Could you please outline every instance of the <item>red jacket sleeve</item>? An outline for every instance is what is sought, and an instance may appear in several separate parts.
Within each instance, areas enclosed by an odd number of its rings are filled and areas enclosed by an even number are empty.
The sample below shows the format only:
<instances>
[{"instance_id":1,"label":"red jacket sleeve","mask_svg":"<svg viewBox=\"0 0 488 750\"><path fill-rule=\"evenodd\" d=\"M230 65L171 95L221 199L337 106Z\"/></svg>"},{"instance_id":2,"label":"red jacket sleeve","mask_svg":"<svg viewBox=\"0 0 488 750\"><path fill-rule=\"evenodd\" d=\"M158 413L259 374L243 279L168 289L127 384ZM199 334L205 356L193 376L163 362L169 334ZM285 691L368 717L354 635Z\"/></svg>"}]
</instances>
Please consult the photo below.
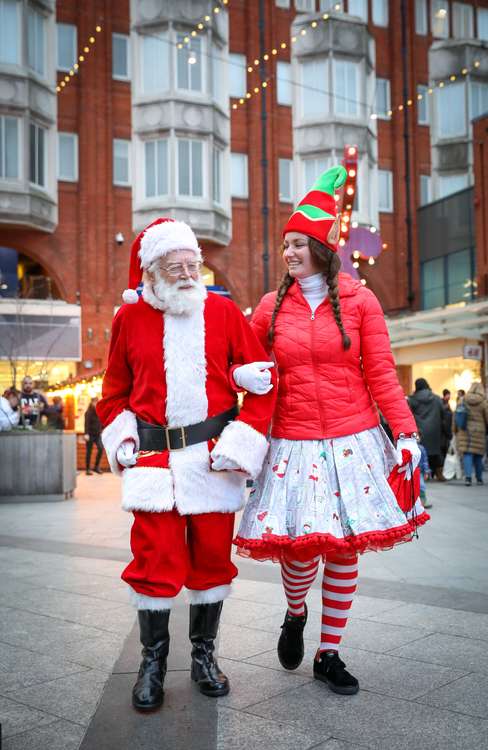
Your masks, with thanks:
<instances>
[{"instance_id":1,"label":"red jacket sleeve","mask_svg":"<svg viewBox=\"0 0 488 750\"><path fill-rule=\"evenodd\" d=\"M269 357L272 350L270 343L269 345L268 335L276 293L271 293L264 296L254 310L250 324L253 331L260 343L262 347Z\"/></svg>"},{"instance_id":2,"label":"red jacket sleeve","mask_svg":"<svg viewBox=\"0 0 488 750\"><path fill-rule=\"evenodd\" d=\"M408 405L403 391L398 380L395 364L390 344L389 336L383 311L378 300L370 290L363 289L364 300L362 304L360 333L362 365L369 389L380 410L389 424L396 439L401 432L409 433L417 430L416 424Z\"/></svg>"}]
</instances>

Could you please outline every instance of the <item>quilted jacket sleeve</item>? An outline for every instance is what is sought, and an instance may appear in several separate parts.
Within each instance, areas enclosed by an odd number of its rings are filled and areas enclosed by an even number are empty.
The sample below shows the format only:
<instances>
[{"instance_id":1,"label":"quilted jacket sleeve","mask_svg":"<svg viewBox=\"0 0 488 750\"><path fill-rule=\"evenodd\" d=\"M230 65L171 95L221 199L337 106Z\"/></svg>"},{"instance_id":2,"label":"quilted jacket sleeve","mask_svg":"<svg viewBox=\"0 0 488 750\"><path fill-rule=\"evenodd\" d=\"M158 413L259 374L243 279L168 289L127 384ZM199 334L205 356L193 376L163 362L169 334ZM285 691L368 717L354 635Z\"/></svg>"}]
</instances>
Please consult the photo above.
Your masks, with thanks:
<instances>
[{"instance_id":1,"label":"quilted jacket sleeve","mask_svg":"<svg viewBox=\"0 0 488 750\"><path fill-rule=\"evenodd\" d=\"M408 405L402 389L399 383L383 311L378 300L370 290L362 290L360 338L362 365L369 389L373 398L389 424L396 440L400 432L416 432L416 424Z\"/></svg>"},{"instance_id":2,"label":"quilted jacket sleeve","mask_svg":"<svg viewBox=\"0 0 488 750\"><path fill-rule=\"evenodd\" d=\"M276 293L274 292L264 296L254 310L250 324L261 345L268 356L271 352L271 347L268 340L268 334Z\"/></svg>"}]
</instances>

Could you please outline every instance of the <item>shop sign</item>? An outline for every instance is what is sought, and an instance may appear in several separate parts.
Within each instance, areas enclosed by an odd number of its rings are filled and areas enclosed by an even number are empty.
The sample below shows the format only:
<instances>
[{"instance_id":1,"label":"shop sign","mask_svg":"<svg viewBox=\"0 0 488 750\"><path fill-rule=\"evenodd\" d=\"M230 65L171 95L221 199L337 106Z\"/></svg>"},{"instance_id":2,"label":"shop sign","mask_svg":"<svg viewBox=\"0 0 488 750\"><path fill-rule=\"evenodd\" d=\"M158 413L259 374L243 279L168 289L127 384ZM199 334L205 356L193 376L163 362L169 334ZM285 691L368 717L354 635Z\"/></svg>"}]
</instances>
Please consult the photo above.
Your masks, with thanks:
<instances>
[{"instance_id":1,"label":"shop sign","mask_svg":"<svg viewBox=\"0 0 488 750\"><path fill-rule=\"evenodd\" d=\"M463 346L463 359L470 359L480 361L482 360L482 346L480 345L467 344Z\"/></svg>"}]
</instances>

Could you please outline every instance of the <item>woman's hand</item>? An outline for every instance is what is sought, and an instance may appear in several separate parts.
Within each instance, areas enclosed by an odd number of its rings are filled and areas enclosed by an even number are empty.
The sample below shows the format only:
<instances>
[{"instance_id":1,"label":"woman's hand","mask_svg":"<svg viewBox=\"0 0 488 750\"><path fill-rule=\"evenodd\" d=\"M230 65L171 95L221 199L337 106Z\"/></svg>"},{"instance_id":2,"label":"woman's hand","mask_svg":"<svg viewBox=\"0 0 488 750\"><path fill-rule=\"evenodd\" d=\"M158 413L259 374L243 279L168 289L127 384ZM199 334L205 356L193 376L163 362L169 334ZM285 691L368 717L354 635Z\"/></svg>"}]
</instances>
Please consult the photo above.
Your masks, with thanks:
<instances>
[{"instance_id":1,"label":"woman's hand","mask_svg":"<svg viewBox=\"0 0 488 750\"><path fill-rule=\"evenodd\" d=\"M233 377L237 386L257 395L263 395L269 392L272 388L270 368L274 366L274 362L253 362L236 368L233 373Z\"/></svg>"}]
</instances>

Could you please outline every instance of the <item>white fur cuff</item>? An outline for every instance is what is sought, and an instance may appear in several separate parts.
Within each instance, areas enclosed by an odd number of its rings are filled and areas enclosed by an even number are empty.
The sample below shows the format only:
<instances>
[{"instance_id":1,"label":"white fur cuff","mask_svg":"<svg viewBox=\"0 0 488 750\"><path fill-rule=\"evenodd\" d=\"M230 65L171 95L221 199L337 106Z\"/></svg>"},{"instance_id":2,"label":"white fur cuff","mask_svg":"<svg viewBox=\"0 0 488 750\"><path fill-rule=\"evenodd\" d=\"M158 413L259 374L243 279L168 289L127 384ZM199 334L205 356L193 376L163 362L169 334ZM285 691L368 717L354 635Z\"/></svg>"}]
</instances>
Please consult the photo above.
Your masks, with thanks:
<instances>
[{"instance_id":1,"label":"white fur cuff","mask_svg":"<svg viewBox=\"0 0 488 750\"><path fill-rule=\"evenodd\" d=\"M205 590L194 590L188 589L187 594L190 604L207 604L219 602L227 598L231 593L232 585L221 585Z\"/></svg>"},{"instance_id":2,"label":"white fur cuff","mask_svg":"<svg viewBox=\"0 0 488 750\"><path fill-rule=\"evenodd\" d=\"M129 587L129 595L132 605L139 610L148 610L159 611L171 609L176 597L154 597L138 593L133 589Z\"/></svg>"},{"instance_id":3,"label":"white fur cuff","mask_svg":"<svg viewBox=\"0 0 488 750\"><path fill-rule=\"evenodd\" d=\"M131 439L135 441L135 450L139 450L139 439L137 429L137 421L134 413L129 410L123 410L103 431L101 435L102 440L112 472L120 476L122 472L117 461L116 454L118 449L124 440Z\"/></svg>"},{"instance_id":4,"label":"white fur cuff","mask_svg":"<svg viewBox=\"0 0 488 750\"><path fill-rule=\"evenodd\" d=\"M225 427L212 453L212 458L225 457L235 462L239 467L253 478L256 478L260 471L268 449L268 443L264 435L243 421L238 419L232 422Z\"/></svg>"}]
</instances>

